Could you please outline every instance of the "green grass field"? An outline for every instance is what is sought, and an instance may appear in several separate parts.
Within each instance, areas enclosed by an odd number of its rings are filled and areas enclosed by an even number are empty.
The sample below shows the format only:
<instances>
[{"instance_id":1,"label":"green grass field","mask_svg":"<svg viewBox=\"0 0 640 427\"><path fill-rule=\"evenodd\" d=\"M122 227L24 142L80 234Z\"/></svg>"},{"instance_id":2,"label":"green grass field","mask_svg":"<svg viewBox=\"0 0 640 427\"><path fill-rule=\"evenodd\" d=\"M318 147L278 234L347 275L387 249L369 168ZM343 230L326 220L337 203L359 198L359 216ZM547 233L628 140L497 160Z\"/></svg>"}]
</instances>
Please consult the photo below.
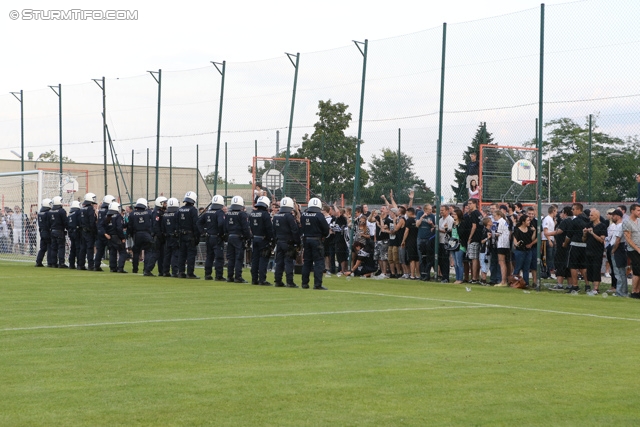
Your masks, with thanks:
<instances>
[{"instance_id":1,"label":"green grass field","mask_svg":"<svg viewBox=\"0 0 640 427\"><path fill-rule=\"evenodd\" d=\"M325 279L329 292L164 278L34 268L25 263L0 263L0 426L147 425L284 426L523 425L567 426L572 425L637 426L640 422L640 389L635 368L640 351L640 306L636 300L474 287L397 280Z\"/></svg>"}]
</instances>

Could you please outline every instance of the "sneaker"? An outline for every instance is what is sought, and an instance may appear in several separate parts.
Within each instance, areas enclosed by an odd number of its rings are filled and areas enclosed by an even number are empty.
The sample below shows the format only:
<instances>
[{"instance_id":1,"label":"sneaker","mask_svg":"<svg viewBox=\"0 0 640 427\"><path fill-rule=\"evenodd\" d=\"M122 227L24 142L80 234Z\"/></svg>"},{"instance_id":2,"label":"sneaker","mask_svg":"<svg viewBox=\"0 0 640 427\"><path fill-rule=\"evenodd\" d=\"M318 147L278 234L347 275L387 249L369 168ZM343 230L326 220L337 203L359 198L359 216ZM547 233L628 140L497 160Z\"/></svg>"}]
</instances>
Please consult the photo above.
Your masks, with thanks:
<instances>
[{"instance_id":1,"label":"sneaker","mask_svg":"<svg viewBox=\"0 0 640 427\"><path fill-rule=\"evenodd\" d=\"M337 277L341 277L342 276L342 272L338 272L336 275Z\"/></svg>"},{"instance_id":2,"label":"sneaker","mask_svg":"<svg viewBox=\"0 0 640 427\"><path fill-rule=\"evenodd\" d=\"M592 292L592 295L599 295L600 293L598 289L594 289Z\"/></svg>"},{"instance_id":3,"label":"sneaker","mask_svg":"<svg viewBox=\"0 0 640 427\"><path fill-rule=\"evenodd\" d=\"M589 285L585 285L585 293L589 292L590 290L591 292L591 286Z\"/></svg>"},{"instance_id":4,"label":"sneaker","mask_svg":"<svg viewBox=\"0 0 640 427\"><path fill-rule=\"evenodd\" d=\"M561 291L565 290L565 287L563 285L557 284L552 287L549 288L549 290L556 291Z\"/></svg>"},{"instance_id":5,"label":"sneaker","mask_svg":"<svg viewBox=\"0 0 640 427\"><path fill-rule=\"evenodd\" d=\"M571 286L566 288L565 293L571 294L572 293L575 291L576 293L580 291L580 290L579 286Z\"/></svg>"},{"instance_id":6,"label":"sneaker","mask_svg":"<svg viewBox=\"0 0 640 427\"><path fill-rule=\"evenodd\" d=\"M605 273L604 276L606 278L611 278L611 275L609 273Z\"/></svg>"},{"instance_id":7,"label":"sneaker","mask_svg":"<svg viewBox=\"0 0 640 427\"><path fill-rule=\"evenodd\" d=\"M326 272L325 277L331 277L332 275L330 272Z\"/></svg>"},{"instance_id":8,"label":"sneaker","mask_svg":"<svg viewBox=\"0 0 640 427\"><path fill-rule=\"evenodd\" d=\"M449 280L447 279L443 279L439 282L442 283L449 283Z\"/></svg>"},{"instance_id":9,"label":"sneaker","mask_svg":"<svg viewBox=\"0 0 640 427\"><path fill-rule=\"evenodd\" d=\"M508 284L500 283L496 284L495 283L494 287L508 287Z\"/></svg>"},{"instance_id":10,"label":"sneaker","mask_svg":"<svg viewBox=\"0 0 640 427\"><path fill-rule=\"evenodd\" d=\"M381 273L378 277L378 279L385 279L389 278L388 276L383 273Z\"/></svg>"},{"instance_id":11,"label":"sneaker","mask_svg":"<svg viewBox=\"0 0 640 427\"><path fill-rule=\"evenodd\" d=\"M316 290L327 290L329 289L321 285L319 286L314 286L313 289Z\"/></svg>"}]
</instances>

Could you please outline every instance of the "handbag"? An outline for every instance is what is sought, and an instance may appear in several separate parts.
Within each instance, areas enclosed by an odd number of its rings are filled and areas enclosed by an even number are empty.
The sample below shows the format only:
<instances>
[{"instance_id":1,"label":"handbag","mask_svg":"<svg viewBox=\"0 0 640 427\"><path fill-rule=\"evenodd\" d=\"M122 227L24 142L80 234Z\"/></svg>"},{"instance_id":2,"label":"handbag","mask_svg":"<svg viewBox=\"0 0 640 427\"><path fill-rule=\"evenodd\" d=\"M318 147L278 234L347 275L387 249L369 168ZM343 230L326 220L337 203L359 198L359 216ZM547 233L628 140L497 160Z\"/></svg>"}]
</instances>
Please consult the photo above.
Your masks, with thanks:
<instances>
[{"instance_id":1,"label":"handbag","mask_svg":"<svg viewBox=\"0 0 640 427\"><path fill-rule=\"evenodd\" d=\"M445 245L447 250L450 251L455 251L459 250L460 246L460 244L459 239L451 238L449 238L446 243Z\"/></svg>"}]
</instances>

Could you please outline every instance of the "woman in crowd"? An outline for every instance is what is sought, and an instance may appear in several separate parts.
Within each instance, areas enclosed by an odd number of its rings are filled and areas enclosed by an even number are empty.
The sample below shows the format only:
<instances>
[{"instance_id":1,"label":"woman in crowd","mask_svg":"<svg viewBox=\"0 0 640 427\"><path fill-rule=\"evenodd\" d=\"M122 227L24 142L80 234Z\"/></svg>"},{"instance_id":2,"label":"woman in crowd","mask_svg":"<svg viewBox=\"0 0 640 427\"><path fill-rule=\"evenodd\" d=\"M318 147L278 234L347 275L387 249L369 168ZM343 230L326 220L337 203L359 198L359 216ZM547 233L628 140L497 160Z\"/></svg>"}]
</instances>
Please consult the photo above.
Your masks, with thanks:
<instances>
[{"instance_id":1,"label":"woman in crowd","mask_svg":"<svg viewBox=\"0 0 640 427\"><path fill-rule=\"evenodd\" d=\"M509 226L505 218L505 213L501 210L496 210L494 213L494 217L498 219L498 225L495 234L495 243L497 250L498 258L498 262L501 272L501 276L502 280L500 284L496 284L495 286L500 286L504 287L508 286L507 281L509 274L508 267L510 267L510 262L509 258L511 249L511 243Z\"/></svg>"},{"instance_id":2,"label":"woman in crowd","mask_svg":"<svg viewBox=\"0 0 640 427\"><path fill-rule=\"evenodd\" d=\"M463 245L464 242L461 241L458 231L459 226L461 225L464 219L464 214L460 209L456 209L453 216L454 222L451 232L451 239L457 239L459 243L459 247L455 250L449 251L452 253L454 260L455 280L454 284L459 284L463 283L463 277L464 269L463 262L466 249Z\"/></svg>"},{"instance_id":3,"label":"woman in crowd","mask_svg":"<svg viewBox=\"0 0 640 427\"><path fill-rule=\"evenodd\" d=\"M531 225L531 220L528 215L520 215L512 234L513 238L515 262L514 274L522 273L522 276L528 287L529 283L529 267L531 263L531 259L532 253L531 249L536 243L536 231Z\"/></svg>"}]
</instances>

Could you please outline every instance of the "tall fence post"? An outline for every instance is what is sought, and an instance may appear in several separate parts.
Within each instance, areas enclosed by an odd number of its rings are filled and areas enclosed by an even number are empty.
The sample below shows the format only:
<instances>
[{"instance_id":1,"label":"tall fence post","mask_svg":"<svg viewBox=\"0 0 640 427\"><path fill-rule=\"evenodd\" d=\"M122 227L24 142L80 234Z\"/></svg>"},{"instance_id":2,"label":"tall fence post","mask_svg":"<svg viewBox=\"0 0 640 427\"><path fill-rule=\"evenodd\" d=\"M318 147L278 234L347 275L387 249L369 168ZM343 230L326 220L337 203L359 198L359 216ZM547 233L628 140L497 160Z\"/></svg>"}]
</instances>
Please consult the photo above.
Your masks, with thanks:
<instances>
[{"instance_id":1,"label":"tall fence post","mask_svg":"<svg viewBox=\"0 0 640 427\"><path fill-rule=\"evenodd\" d=\"M199 146L197 143L196 148L196 196L198 200L199 198Z\"/></svg>"},{"instance_id":2,"label":"tall fence post","mask_svg":"<svg viewBox=\"0 0 640 427\"><path fill-rule=\"evenodd\" d=\"M368 50L368 41L366 38L364 42L353 41L363 57L363 64L361 88L360 106L359 113L358 130L356 146L356 157L354 187L352 203L352 211L353 219L355 219L355 213L356 207L359 197L360 175L360 159L361 139L362 129L363 107L365 90L367 58ZM350 233L350 241L352 248L354 238L355 226L352 226ZM348 261L348 265L351 265L352 255L352 250L349 250ZM359 46L363 44L363 49Z\"/></svg>"},{"instance_id":3,"label":"tall fence post","mask_svg":"<svg viewBox=\"0 0 640 427\"><path fill-rule=\"evenodd\" d=\"M160 139L161 108L161 91L162 71L160 68L157 72L153 71L148 71L157 83L158 85L158 97L157 120L156 145L156 154L155 177L155 198L159 197L158 196L158 190L159 168ZM149 193L147 189L147 199Z\"/></svg>"},{"instance_id":4,"label":"tall fence post","mask_svg":"<svg viewBox=\"0 0 640 427\"><path fill-rule=\"evenodd\" d=\"M285 159L284 177L283 196L287 195L288 184L289 174L289 164L292 130L293 118L294 114L296 93L298 76L298 69L300 56L300 52L295 55L286 53L287 57L293 65L295 69L293 90L291 106L289 125L287 143L287 147ZM295 56L296 59L295 62L291 58Z\"/></svg>"},{"instance_id":5,"label":"tall fence post","mask_svg":"<svg viewBox=\"0 0 640 427\"><path fill-rule=\"evenodd\" d=\"M537 189L537 214L540 224L542 220L541 177L542 151L543 129L543 97L544 55L544 19L545 5L541 3L540 28L540 49L539 80L539 115L538 120L537 157ZM536 255L537 261L536 290L541 291L541 246L542 242L541 235L538 231L537 236Z\"/></svg>"},{"instance_id":6,"label":"tall fence post","mask_svg":"<svg viewBox=\"0 0 640 427\"><path fill-rule=\"evenodd\" d=\"M322 176L321 187L322 197L325 201L326 200L325 185L325 135L324 130L321 136L322 163Z\"/></svg>"},{"instance_id":7,"label":"tall fence post","mask_svg":"<svg viewBox=\"0 0 640 427\"><path fill-rule=\"evenodd\" d=\"M20 90L20 92L10 92L20 103L20 117L21 139L21 149L20 153L21 165L21 172L24 172L24 115L23 94L23 90ZM21 210L24 215L24 174L21 177ZM38 200L39 204L42 200Z\"/></svg>"},{"instance_id":8,"label":"tall fence post","mask_svg":"<svg viewBox=\"0 0 640 427\"><path fill-rule=\"evenodd\" d=\"M228 195L228 171L227 162L228 148L228 144L229 143L225 142L225 202L226 202Z\"/></svg>"},{"instance_id":9,"label":"tall fence post","mask_svg":"<svg viewBox=\"0 0 640 427\"><path fill-rule=\"evenodd\" d=\"M56 86L49 86L58 97L59 103L59 171L60 175L59 190L59 195L62 196L62 184L63 164L62 141L62 96L61 83Z\"/></svg>"},{"instance_id":10,"label":"tall fence post","mask_svg":"<svg viewBox=\"0 0 640 427\"><path fill-rule=\"evenodd\" d=\"M592 114L589 114L589 122L588 145L588 202L591 203L592 201Z\"/></svg>"},{"instance_id":11,"label":"tall fence post","mask_svg":"<svg viewBox=\"0 0 640 427\"><path fill-rule=\"evenodd\" d=\"M133 207L134 189L133 187L134 183L134 149L132 149L132 151L131 156L132 154L131 161L131 190L130 203Z\"/></svg>"},{"instance_id":12,"label":"tall fence post","mask_svg":"<svg viewBox=\"0 0 640 427\"><path fill-rule=\"evenodd\" d=\"M402 173L401 166L401 130L399 127L398 132L398 140L397 161L397 180L396 193L396 197L398 197L401 191L401 177Z\"/></svg>"},{"instance_id":13,"label":"tall fence post","mask_svg":"<svg viewBox=\"0 0 640 427\"><path fill-rule=\"evenodd\" d=\"M146 174L146 195L147 201L149 198L149 148L147 148L146 153L147 157Z\"/></svg>"},{"instance_id":14,"label":"tall fence post","mask_svg":"<svg viewBox=\"0 0 640 427\"><path fill-rule=\"evenodd\" d=\"M446 34L447 24L443 22L442 48L441 71L440 96L439 117L439 134L437 144L436 175L436 209L435 222L436 226L435 241L434 261L436 272L439 264L439 224L441 200L441 174L442 152L443 122L444 91L445 73L446 43ZM442 278L448 280L449 276L449 270L441 272Z\"/></svg>"},{"instance_id":15,"label":"tall fence post","mask_svg":"<svg viewBox=\"0 0 640 427\"><path fill-rule=\"evenodd\" d=\"M217 185L219 170L219 153L220 149L221 129L222 111L223 107L224 91L225 80L226 66L226 61L221 62L223 63L218 63L211 61L221 75L221 86L220 95L219 112L217 132L216 155L214 174L214 195L217 194ZM217 67L220 65L221 69Z\"/></svg>"},{"instance_id":16,"label":"tall fence post","mask_svg":"<svg viewBox=\"0 0 640 427\"><path fill-rule=\"evenodd\" d=\"M171 198L173 196L172 189L172 184L173 180L172 173L172 148L170 145L169 152L169 171L170 175L169 186L169 194Z\"/></svg>"},{"instance_id":17,"label":"tall fence post","mask_svg":"<svg viewBox=\"0 0 640 427\"><path fill-rule=\"evenodd\" d=\"M108 193L107 162L107 141L106 110L106 93L105 78L104 76L100 79L92 79L98 86L102 92L102 99L103 109L102 113L103 119L103 158L104 190L104 194L107 195Z\"/></svg>"}]
</instances>

